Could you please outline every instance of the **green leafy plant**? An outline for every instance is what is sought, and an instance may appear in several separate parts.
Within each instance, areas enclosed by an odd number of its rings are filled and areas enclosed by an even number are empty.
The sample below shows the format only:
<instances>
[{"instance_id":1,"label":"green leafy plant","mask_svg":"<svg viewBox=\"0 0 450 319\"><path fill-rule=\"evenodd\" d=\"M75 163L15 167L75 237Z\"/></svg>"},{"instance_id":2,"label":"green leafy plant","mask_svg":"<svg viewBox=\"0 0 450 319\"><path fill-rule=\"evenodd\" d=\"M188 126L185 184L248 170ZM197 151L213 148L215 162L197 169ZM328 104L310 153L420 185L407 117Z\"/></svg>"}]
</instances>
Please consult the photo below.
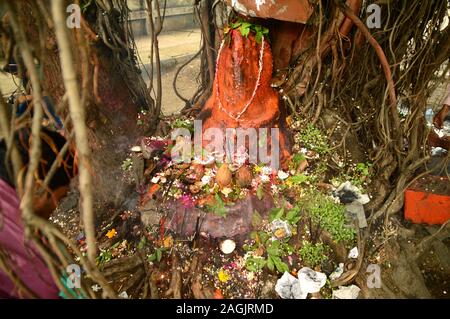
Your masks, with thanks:
<instances>
[{"instance_id":1,"label":"green leafy plant","mask_svg":"<svg viewBox=\"0 0 450 319\"><path fill-rule=\"evenodd\" d=\"M112 259L112 253L108 250L101 250L99 255L96 259L96 261L98 266L102 266L105 262L106 263Z\"/></svg>"},{"instance_id":2,"label":"green leafy plant","mask_svg":"<svg viewBox=\"0 0 450 319\"><path fill-rule=\"evenodd\" d=\"M284 208L282 207L280 208L274 208L270 211L269 216L269 222L272 222L273 220L280 219L283 217L284 213Z\"/></svg>"},{"instance_id":3,"label":"green leafy plant","mask_svg":"<svg viewBox=\"0 0 450 319\"><path fill-rule=\"evenodd\" d=\"M120 241L116 243L109 248L102 250L101 248L99 256L97 256L96 261L97 265L100 267L104 266L103 265L111 260L112 260L113 256L112 255L112 251L116 248L122 243Z\"/></svg>"},{"instance_id":4,"label":"green leafy plant","mask_svg":"<svg viewBox=\"0 0 450 319\"><path fill-rule=\"evenodd\" d=\"M328 250L328 247L322 243L318 243L314 244L308 241L303 241L302 246L299 251L299 255L306 266L313 268L328 260L328 258L326 254Z\"/></svg>"},{"instance_id":5,"label":"green leafy plant","mask_svg":"<svg viewBox=\"0 0 450 319\"><path fill-rule=\"evenodd\" d=\"M355 186L361 187L365 184L363 183L370 181L371 175L371 168L374 164L367 162L365 163L357 163L355 167L353 176L350 179Z\"/></svg>"},{"instance_id":6,"label":"green leafy plant","mask_svg":"<svg viewBox=\"0 0 450 319\"><path fill-rule=\"evenodd\" d=\"M329 152L330 148L328 143L327 138L321 131L312 124L309 123L301 130L298 136L299 142L307 148L316 152L320 154L325 154Z\"/></svg>"},{"instance_id":7,"label":"green leafy plant","mask_svg":"<svg viewBox=\"0 0 450 319\"><path fill-rule=\"evenodd\" d=\"M296 174L298 175L290 176L288 179L288 181L295 185L298 185L306 182L307 180L308 182L309 177L303 174Z\"/></svg>"},{"instance_id":8,"label":"green leafy plant","mask_svg":"<svg viewBox=\"0 0 450 319\"><path fill-rule=\"evenodd\" d=\"M269 222L273 222L272 221L277 219L284 220L288 222L293 226L297 224L301 217L300 215L301 209L297 206L296 206L289 210L285 210L285 208L284 207L272 209L269 214Z\"/></svg>"},{"instance_id":9,"label":"green leafy plant","mask_svg":"<svg viewBox=\"0 0 450 319\"><path fill-rule=\"evenodd\" d=\"M137 246L137 249L140 250L144 249L147 243L147 241L146 237L142 236L144 237L141 237L141 239Z\"/></svg>"},{"instance_id":10,"label":"green leafy plant","mask_svg":"<svg viewBox=\"0 0 450 319\"><path fill-rule=\"evenodd\" d=\"M339 176L332 179L332 183L336 186L340 184L345 181L350 181L354 185L362 189L363 189L366 184L369 183L372 176L371 167L372 169L373 164L369 162L364 163L357 163L355 166L354 164L349 167L346 172L339 175Z\"/></svg>"},{"instance_id":11,"label":"green leafy plant","mask_svg":"<svg viewBox=\"0 0 450 319\"><path fill-rule=\"evenodd\" d=\"M316 193L316 194L308 196L305 205L306 210L311 217L312 221L320 225L324 229L330 233L332 237L336 242L343 241L352 241L355 237L355 230L346 225L346 215L344 206L336 203L330 198L320 193Z\"/></svg>"},{"instance_id":12,"label":"green leafy plant","mask_svg":"<svg viewBox=\"0 0 450 319\"><path fill-rule=\"evenodd\" d=\"M282 246L280 241L276 240L275 240L268 243L266 248L267 250L267 267L270 271L274 271L276 269L278 272L283 273L290 270L286 263L282 261L281 257L286 256L285 251Z\"/></svg>"},{"instance_id":13,"label":"green leafy plant","mask_svg":"<svg viewBox=\"0 0 450 319\"><path fill-rule=\"evenodd\" d=\"M260 200L262 200L264 196L264 189L263 185L259 185L256 192L257 198Z\"/></svg>"},{"instance_id":14,"label":"green leafy plant","mask_svg":"<svg viewBox=\"0 0 450 319\"><path fill-rule=\"evenodd\" d=\"M292 156L292 160L290 164L290 168L296 170L300 165L306 158L303 154L299 153L297 153Z\"/></svg>"},{"instance_id":15,"label":"green leafy plant","mask_svg":"<svg viewBox=\"0 0 450 319\"><path fill-rule=\"evenodd\" d=\"M261 270L266 266L267 262L268 261L264 258L260 257L252 257L254 256L250 257L246 260L246 266L247 270L253 272L257 272Z\"/></svg>"},{"instance_id":16,"label":"green leafy plant","mask_svg":"<svg viewBox=\"0 0 450 319\"><path fill-rule=\"evenodd\" d=\"M370 175L370 173L369 171L373 164L367 162L365 163L358 163L355 168L358 173L363 176L367 176L366 177Z\"/></svg>"},{"instance_id":17,"label":"green leafy plant","mask_svg":"<svg viewBox=\"0 0 450 319\"><path fill-rule=\"evenodd\" d=\"M123 162L121 166L122 170L125 171L129 170L132 166L132 159L130 158L126 158Z\"/></svg>"},{"instance_id":18,"label":"green leafy plant","mask_svg":"<svg viewBox=\"0 0 450 319\"><path fill-rule=\"evenodd\" d=\"M289 271L289 267L282 259L282 258L292 254L294 252L294 248L285 241L281 240L272 240L271 235L263 231L262 231L252 233L251 237L255 240L255 244L251 245L244 245L244 249L248 251L255 251L259 249L264 251L265 256L250 256L246 261L246 268L250 271L258 271L266 267L271 271L275 271L282 273Z\"/></svg>"},{"instance_id":19,"label":"green leafy plant","mask_svg":"<svg viewBox=\"0 0 450 319\"><path fill-rule=\"evenodd\" d=\"M187 119L182 119L178 118L170 124L172 129L183 128L189 130L192 135L194 132L194 128L193 123L192 121Z\"/></svg>"},{"instance_id":20,"label":"green leafy plant","mask_svg":"<svg viewBox=\"0 0 450 319\"><path fill-rule=\"evenodd\" d=\"M147 257L149 262L160 262L162 258L164 250L166 249L162 248L155 248L154 252L150 255Z\"/></svg>"},{"instance_id":21,"label":"green leafy plant","mask_svg":"<svg viewBox=\"0 0 450 319\"><path fill-rule=\"evenodd\" d=\"M228 34L230 30L235 29L239 30L242 35L242 36L247 37L252 31L255 35L255 39L257 43L260 43L263 37L267 37L269 33L269 29L260 25L250 23L245 21L239 18L236 22L230 23L228 27L224 29L225 34Z\"/></svg>"},{"instance_id":22,"label":"green leafy plant","mask_svg":"<svg viewBox=\"0 0 450 319\"><path fill-rule=\"evenodd\" d=\"M226 217L227 213L227 209L224 202L220 196L220 195L216 193L214 197L215 199L214 203L212 204L208 204L207 207L213 213L222 217Z\"/></svg>"}]
</instances>

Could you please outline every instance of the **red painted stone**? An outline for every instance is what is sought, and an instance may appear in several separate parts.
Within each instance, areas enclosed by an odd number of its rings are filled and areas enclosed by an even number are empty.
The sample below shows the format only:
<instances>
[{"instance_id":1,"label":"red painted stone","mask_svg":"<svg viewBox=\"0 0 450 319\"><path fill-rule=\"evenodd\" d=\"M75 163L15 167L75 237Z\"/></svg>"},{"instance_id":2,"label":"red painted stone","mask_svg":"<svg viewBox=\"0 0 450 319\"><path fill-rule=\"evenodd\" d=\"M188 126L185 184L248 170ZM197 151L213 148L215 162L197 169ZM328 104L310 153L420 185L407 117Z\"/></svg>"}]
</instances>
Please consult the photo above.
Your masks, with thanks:
<instances>
[{"instance_id":1,"label":"red painted stone","mask_svg":"<svg viewBox=\"0 0 450 319\"><path fill-rule=\"evenodd\" d=\"M225 0L226 3L234 8L238 12L245 15L253 17L268 18L299 23L306 23L313 12L313 7L308 0L279 0L275 1L269 0Z\"/></svg>"},{"instance_id":2,"label":"red painted stone","mask_svg":"<svg viewBox=\"0 0 450 319\"><path fill-rule=\"evenodd\" d=\"M415 223L438 224L443 224L450 219L450 182L447 177L431 176L427 176L412 184L405 192L405 206L404 204L405 219L409 220Z\"/></svg>"},{"instance_id":3,"label":"red painted stone","mask_svg":"<svg viewBox=\"0 0 450 319\"><path fill-rule=\"evenodd\" d=\"M202 120L203 132L209 128L219 128L224 130L228 128L269 128L279 128L280 136L280 163L284 163L290 157L290 145L288 141L284 115L281 110L278 92L271 87L271 82L273 67L273 59L269 41L266 38L263 54L263 61L260 84L253 99L252 97L258 78L261 43L257 43L253 34L245 38L238 30L233 30L229 33L230 38L224 46L218 59L217 75L214 83L212 95L206 103L197 118ZM248 101L252 101L247 110L238 120L231 117L219 107L219 99L227 113L236 114L241 111Z\"/></svg>"}]
</instances>

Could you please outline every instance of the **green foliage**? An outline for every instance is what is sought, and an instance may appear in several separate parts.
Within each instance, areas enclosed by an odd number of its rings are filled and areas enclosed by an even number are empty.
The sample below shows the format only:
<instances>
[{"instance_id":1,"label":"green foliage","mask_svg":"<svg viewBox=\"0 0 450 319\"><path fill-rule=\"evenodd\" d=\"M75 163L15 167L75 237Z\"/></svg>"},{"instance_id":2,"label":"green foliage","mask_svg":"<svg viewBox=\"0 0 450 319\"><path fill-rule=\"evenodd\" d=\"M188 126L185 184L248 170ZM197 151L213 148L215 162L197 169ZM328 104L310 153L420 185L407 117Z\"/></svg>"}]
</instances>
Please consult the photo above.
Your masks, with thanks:
<instances>
[{"instance_id":1,"label":"green foliage","mask_svg":"<svg viewBox=\"0 0 450 319\"><path fill-rule=\"evenodd\" d=\"M226 217L227 213L227 209L224 202L223 201L219 194L216 193L215 196L215 200L213 204L207 205L207 208L212 212L217 215L222 217Z\"/></svg>"},{"instance_id":2,"label":"green foliage","mask_svg":"<svg viewBox=\"0 0 450 319\"><path fill-rule=\"evenodd\" d=\"M247 37L252 31L255 35L255 39L257 43L261 43L262 39L262 36L267 37L269 33L269 29L260 25L253 24L245 21L241 19L238 19L238 21L231 23L228 28L224 29L226 35L231 29L238 29L242 35L242 36Z\"/></svg>"},{"instance_id":3,"label":"green foliage","mask_svg":"<svg viewBox=\"0 0 450 319\"><path fill-rule=\"evenodd\" d=\"M362 189L369 183L372 176L371 167L372 169L373 164L369 162L364 163L358 163L355 165L353 164L347 171L347 173L344 173L337 177L332 180L333 185L338 185L345 181L350 181L354 185Z\"/></svg>"},{"instance_id":4,"label":"green foliage","mask_svg":"<svg viewBox=\"0 0 450 319\"><path fill-rule=\"evenodd\" d=\"M368 162L364 163L357 163L354 172L353 176L350 179L355 186L361 187L365 184L363 183L369 182L372 175L371 171L371 167L374 165L371 163Z\"/></svg>"},{"instance_id":5,"label":"green foliage","mask_svg":"<svg viewBox=\"0 0 450 319\"><path fill-rule=\"evenodd\" d=\"M329 152L330 148L326 136L322 134L322 132L312 124L308 124L300 131L299 136L300 142L307 148L316 152L320 154L325 154Z\"/></svg>"},{"instance_id":6,"label":"green foliage","mask_svg":"<svg viewBox=\"0 0 450 319\"><path fill-rule=\"evenodd\" d=\"M191 120L178 118L170 124L172 129L183 128L189 130L192 135L194 132L194 128L193 123Z\"/></svg>"},{"instance_id":7,"label":"green foliage","mask_svg":"<svg viewBox=\"0 0 450 319\"><path fill-rule=\"evenodd\" d=\"M297 225L297 224L301 218L300 212L301 214L301 209L297 206L295 206L295 207L288 211L285 217L286 222L287 221L293 226Z\"/></svg>"},{"instance_id":8,"label":"green foliage","mask_svg":"<svg viewBox=\"0 0 450 319\"><path fill-rule=\"evenodd\" d=\"M292 160L292 169L296 170L302 162L306 159L304 155L300 153L297 153L293 155Z\"/></svg>"},{"instance_id":9,"label":"green foliage","mask_svg":"<svg viewBox=\"0 0 450 319\"><path fill-rule=\"evenodd\" d=\"M126 158L123 162L121 166L122 170L125 171L129 170L132 166L132 159L130 158Z\"/></svg>"},{"instance_id":10,"label":"green foliage","mask_svg":"<svg viewBox=\"0 0 450 319\"><path fill-rule=\"evenodd\" d=\"M278 272L283 273L289 271L289 269L288 265L284 262L283 262L279 256L268 254L267 265L267 266L270 271L274 271L276 269Z\"/></svg>"},{"instance_id":11,"label":"green foliage","mask_svg":"<svg viewBox=\"0 0 450 319\"><path fill-rule=\"evenodd\" d=\"M261 200L263 199L264 195L264 189L262 184L258 186L256 194L258 199Z\"/></svg>"},{"instance_id":12,"label":"green foliage","mask_svg":"<svg viewBox=\"0 0 450 319\"><path fill-rule=\"evenodd\" d=\"M261 257L249 257L246 261L246 266L247 270L253 272L257 272L261 270L266 266L267 262L267 260Z\"/></svg>"},{"instance_id":13,"label":"green foliage","mask_svg":"<svg viewBox=\"0 0 450 319\"><path fill-rule=\"evenodd\" d=\"M259 227L262 223L262 218L258 211L256 210L254 210L252 217L252 225L255 229Z\"/></svg>"},{"instance_id":14,"label":"green foliage","mask_svg":"<svg viewBox=\"0 0 450 319\"><path fill-rule=\"evenodd\" d=\"M289 271L289 267L282 259L282 258L292 254L294 252L294 248L286 242L282 240L272 240L271 235L263 231L262 231L252 233L251 237L255 240L255 244L250 246L246 245L243 248L248 251L254 251L257 249L263 249L265 252L265 257L260 257L252 256L246 259L246 268L250 271L258 271L266 267L271 271L276 271L283 274L285 271Z\"/></svg>"},{"instance_id":15,"label":"green foliage","mask_svg":"<svg viewBox=\"0 0 450 319\"><path fill-rule=\"evenodd\" d=\"M303 174L299 174L292 176L288 178L288 181L292 183L294 185L298 185L306 182L307 180L308 182L309 177Z\"/></svg>"},{"instance_id":16,"label":"green foliage","mask_svg":"<svg viewBox=\"0 0 450 319\"><path fill-rule=\"evenodd\" d=\"M269 222L273 222L272 221L277 219L284 220L288 222L293 226L297 224L301 217L300 215L301 209L297 206L296 206L291 209L286 211L284 207L272 209L269 214Z\"/></svg>"},{"instance_id":17,"label":"green foliage","mask_svg":"<svg viewBox=\"0 0 450 319\"><path fill-rule=\"evenodd\" d=\"M112 258L112 253L108 250L101 250L100 254L96 259L97 264L98 266L102 266L105 263L109 262Z\"/></svg>"},{"instance_id":18,"label":"green foliage","mask_svg":"<svg viewBox=\"0 0 450 319\"><path fill-rule=\"evenodd\" d=\"M358 173L359 174L363 176L368 177L370 174L369 170L372 166L373 164L372 164L368 162L364 163L359 163L357 164L355 169Z\"/></svg>"},{"instance_id":19,"label":"green foliage","mask_svg":"<svg viewBox=\"0 0 450 319\"><path fill-rule=\"evenodd\" d=\"M280 241L276 240L272 241L273 240L270 240L266 242L267 261L267 267L270 271L274 271L276 269L278 272L283 273L289 270L289 268L287 264L282 261L281 257L287 256L286 255L286 251Z\"/></svg>"},{"instance_id":20,"label":"green foliage","mask_svg":"<svg viewBox=\"0 0 450 319\"><path fill-rule=\"evenodd\" d=\"M318 224L324 229L330 233L332 237L336 242L345 241L352 241L355 237L355 233L354 229L346 226L346 218L344 206L336 203L330 198L322 194L318 193L309 197L305 206L313 221Z\"/></svg>"},{"instance_id":21,"label":"green foliage","mask_svg":"<svg viewBox=\"0 0 450 319\"><path fill-rule=\"evenodd\" d=\"M281 208L275 208L270 211L269 216L269 222L273 222L272 221L277 219L281 219L284 214L284 209L283 207Z\"/></svg>"},{"instance_id":22,"label":"green foliage","mask_svg":"<svg viewBox=\"0 0 450 319\"><path fill-rule=\"evenodd\" d=\"M326 254L328 250L326 246L322 243L318 243L314 244L308 241L303 241L302 246L299 251L299 255L306 266L313 268L318 265L329 259Z\"/></svg>"},{"instance_id":23,"label":"green foliage","mask_svg":"<svg viewBox=\"0 0 450 319\"><path fill-rule=\"evenodd\" d=\"M100 267L104 266L103 265L111 260L112 260L113 256L112 255L112 251L116 248L122 243L119 241L113 245L108 249L104 250L100 250L100 253L98 257L97 255L96 262L99 267Z\"/></svg>"},{"instance_id":24,"label":"green foliage","mask_svg":"<svg viewBox=\"0 0 450 319\"><path fill-rule=\"evenodd\" d=\"M87 0L89 1L84 1L80 4L81 10L83 14L87 11L92 4L93 2L93 0Z\"/></svg>"},{"instance_id":25,"label":"green foliage","mask_svg":"<svg viewBox=\"0 0 450 319\"><path fill-rule=\"evenodd\" d=\"M147 243L147 241L146 237L143 236L138 244L137 249L140 250L144 249Z\"/></svg>"},{"instance_id":26,"label":"green foliage","mask_svg":"<svg viewBox=\"0 0 450 319\"><path fill-rule=\"evenodd\" d=\"M152 254L147 257L149 262L160 262L162 258L164 250L164 248L155 248L155 250Z\"/></svg>"}]
</instances>

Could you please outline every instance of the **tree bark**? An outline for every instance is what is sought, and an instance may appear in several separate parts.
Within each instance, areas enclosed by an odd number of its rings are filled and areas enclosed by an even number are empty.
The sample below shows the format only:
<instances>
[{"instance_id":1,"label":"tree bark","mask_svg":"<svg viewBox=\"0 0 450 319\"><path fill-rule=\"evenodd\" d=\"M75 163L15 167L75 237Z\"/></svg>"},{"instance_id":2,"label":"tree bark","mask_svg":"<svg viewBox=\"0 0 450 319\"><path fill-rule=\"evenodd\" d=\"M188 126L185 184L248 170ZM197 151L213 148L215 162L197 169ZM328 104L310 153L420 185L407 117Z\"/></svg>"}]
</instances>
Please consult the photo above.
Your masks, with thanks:
<instances>
[{"instance_id":1,"label":"tree bark","mask_svg":"<svg viewBox=\"0 0 450 319\"><path fill-rule=\"evenodd\" d=\"M121 164L126 157L130 146L134 144L140 133L140 129L137 125L137 116L140 108L153 107L153 105L143 105L152 103L147 90L141 99L136 102L136 94L129 88L143 81L136 68L135 72L120 67L118 61L125 58L106 45L101 38L100 32L96 33L96 13L87 14L83 13L81 29L72 29L68 40L76 62L75 66L78 85L86 91L85 111L88 130L89 147L92 154L90 172L94 184L93 195L95 203L102 206L106 204L115 207L120 207L131 186L122 180ZM45 21L37 8L35 1L27 0L17 4L18 10L21 14L20 19L27 33L28 40L34 49L35 54L39 59L43 77L42 84L45 92L50 96L56 107L59 115L63 118L68 115L68 110L64 100L65 91L57 45L54 30L47 25L43 29L41 21ZM88 48L86 56L82 54L82 47ZM70 134L72 127L71 122L66 127ZM50 4L46 3L47 8L49 13ZM146 129L151 132L154 128ZM82 67L86 68L83 73Z\"/></svg>"}]
</instances>

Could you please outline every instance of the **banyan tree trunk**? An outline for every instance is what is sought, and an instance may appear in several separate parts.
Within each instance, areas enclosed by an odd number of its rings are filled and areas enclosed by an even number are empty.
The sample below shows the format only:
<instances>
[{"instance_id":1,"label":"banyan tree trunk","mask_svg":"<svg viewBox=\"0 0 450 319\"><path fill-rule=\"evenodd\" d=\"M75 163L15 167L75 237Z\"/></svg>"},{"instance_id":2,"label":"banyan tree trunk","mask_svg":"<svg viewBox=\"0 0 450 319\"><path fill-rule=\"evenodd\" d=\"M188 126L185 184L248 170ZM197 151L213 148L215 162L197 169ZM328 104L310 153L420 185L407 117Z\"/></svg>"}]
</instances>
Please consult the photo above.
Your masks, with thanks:
<instances>
[{"instance_id":1,"label":"banyan tree trunk","mask_svg":"<svg viewBox=\"0 0 450 319\"><path fill-rule=\"evenodd\" d=\"M137 125L137 118L140 107L148 107L151 111L152 104L144 83L141 97L137 97L136 88L141 88L143 81L139 74L130 68L121 67L121 61L130 58L125 51L112 50L103 41L100 33L96 28L96 16L95 12L89 15L89 21L83 16L82 28L72 30L70 39L73 49L80 87L86 95L85 104L86 123L89 130L89 143L91 150L91 170L95 187L93 187L94 197L98 205L103 207L107 206L116 207L120 206L131 186L121 180L122 176L121 165L127 155L129 148L141 134ZM18 2L16 8L21 24L25 29L29 41L39 59L42 75L42 85L44 89L44 94L49 96L54 103L60 116L64 119L68 114L67 103L62 103L65 91L63 83L57 44L53 28L48 26L36 1L32 0ZM121 37L123 42L127 42L124 33L124 26L119 26L116 36ZM71 128L70 121L66 127L70 134ZM50 4L44 3L45 7L49 10ZM104 16L112 13L107 11Z\"/></svg>"},{"instance_id":2,"label":"banyan tree trunk","mask_svg":"<svg viewBox=\"0 0 450 319\"><path fill-rule=\"evenodd\" d=\"M216 72L212 94L199 114L197 119L202 120L203 132L210 128L219 128L223 131L227 128L267 128L269 133L271 128L279 128L279 136L280 162L282 166L290 156L290 147L291 143L285 125L285 114L278 94L271 86L271 82L273 67L273 59L269 40L265 38L258 44L254 35L250 34L246 37L242 36L239 30L231 30L228 35L229 39L223 42L217 57ZM271 139L268 135L269 147Z\"/></svg>"}]
</instances>

